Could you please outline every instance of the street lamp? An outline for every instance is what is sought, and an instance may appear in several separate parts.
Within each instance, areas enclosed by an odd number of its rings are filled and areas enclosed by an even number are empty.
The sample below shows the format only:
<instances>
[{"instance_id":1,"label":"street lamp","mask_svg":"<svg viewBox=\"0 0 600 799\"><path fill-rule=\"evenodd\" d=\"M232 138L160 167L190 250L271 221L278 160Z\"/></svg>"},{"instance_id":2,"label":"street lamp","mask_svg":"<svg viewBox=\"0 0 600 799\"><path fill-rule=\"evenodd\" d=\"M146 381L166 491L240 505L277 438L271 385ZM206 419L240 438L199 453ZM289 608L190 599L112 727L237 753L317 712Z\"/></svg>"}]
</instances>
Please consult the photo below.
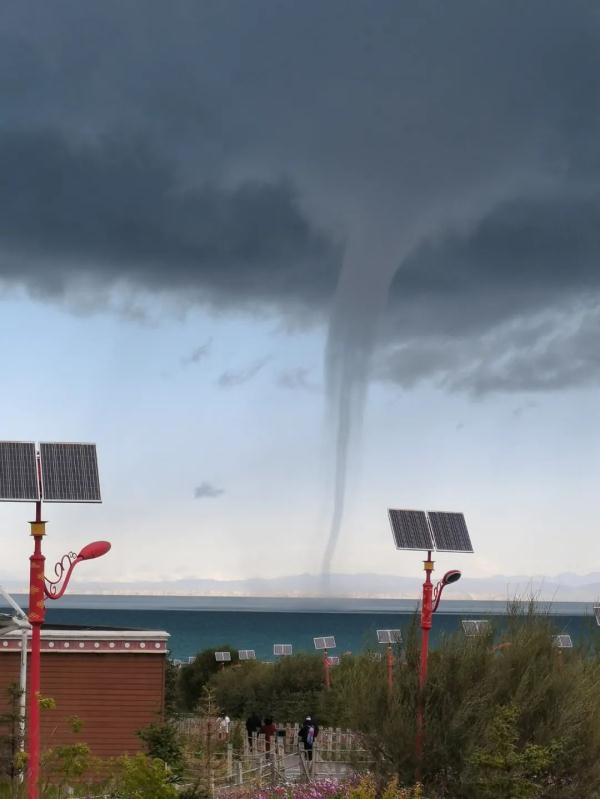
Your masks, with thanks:
<instances>
[{"instance_id":1,"label":"street lamp","mask_svg":"<svg viewBox=\"0 0 600 799\"><path fill-rule=\"evenodd\" d=\"M396 548L404 550L419 550L427 552L427 557L424 562L425 578L422 589L421 620L421 649L418 699L416 721L415 751L417 763L417 779L419 779L423 750L424 718L424 690L427 678L429 635L432 625L432 615L438 609L444 588L460 579L462 573L458 570L450 570L445 573L440 581L434 585L431 580L431 575L434 569L432 554L434 550L445 552L474 552L463 514L457 513L411 510L398 510L390 509L388 513Z\"/></svg>"},{"instance_id":2,"label":"street lamp","mask_svg":"<svg viewBox=\"0 0 600 799\"><path fill-rule=\"evenodd\" d=\"M27 772L28 799L38 799L40 770L40 709L39 705L41 644L41 628L45 615L45 598L58 599L64 594L75 566L80 562L101 556L110 550L109 542L95 542L84 547L78 554L68 553L56 564L52 581L46 578L44 572L45 559L42 553L42 543L46 522L42 520L42 502L71 503L101 503L96 448L94 444L60 442L0 441L0 501L15 502L35 502L36 510L35 521L30 523L34 544L34 551L30 558L30 578L28 620L31 625L31 662L29 680L27 725L29 754Z\"/></svg>"},{"instance_id":3,"label":"street lamp","mask_svg":"<svg viewBox=\"0 0 600 799\"><path fill-rule=\"evenodd\" d=\"M314 646L317 651L323 651L324 686L326 690L329 690L331 686L330 670L331 664L328 650L336 648L336 642L334 636L313 637Z\"/></svg>"},{"instance_id":4,"label":"street lamp","mask_svg":"<svg viewBox=\"0 0 600 799\"><path fill-rule=\"evenodd\" d=\"M393 665L394 663L392 643L401 644L402 640L401 629L385 629L383 630L377 630L377 637L378 643L387 645L386 658L386 665L388 692L391 695L393 688Z\"/></svg>"}]
</instances>

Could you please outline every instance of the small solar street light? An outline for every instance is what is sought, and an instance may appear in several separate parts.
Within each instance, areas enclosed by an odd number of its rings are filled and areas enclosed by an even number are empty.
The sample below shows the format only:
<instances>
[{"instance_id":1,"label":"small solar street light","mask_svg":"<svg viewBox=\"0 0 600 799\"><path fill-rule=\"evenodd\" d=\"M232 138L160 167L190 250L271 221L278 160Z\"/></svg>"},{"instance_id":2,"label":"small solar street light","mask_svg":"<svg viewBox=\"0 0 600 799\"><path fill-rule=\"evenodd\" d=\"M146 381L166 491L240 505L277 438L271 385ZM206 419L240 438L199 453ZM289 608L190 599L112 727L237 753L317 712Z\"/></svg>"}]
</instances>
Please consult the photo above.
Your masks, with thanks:
<instances>
[{"instance_id":1,"label":"small solar street light","mask_svg":"<svg viewBox=\"0 0 600 799\"><path fill-rule=\"evenodd\" d=\"M292 654L293 648L291 644L273 644L273 652L274 656L282 657L285 656L291 656Z\"/></svg>"},{"instance_id":2,"label":"small solar street light","mask_svg":"<svg viewBox=\"0 0 600 799\"><path fill-rule=\"evenodd\" d=\"M324 676L325 688L329 689L331 684L330 679L328 650L336 648L335 636L324 636L322 637L317 637L313 638L314 646L317 651L323 651L323 658Z\"/></svg>"},{"instance_id":3,"label":"small solar street light","mask_svg":"<svg viewBox=\"0 0 600 799\"><path fill-rule=\"evenodd\" d=\"M252 660L256 660L256 655L255 650L251 649L245 650L238 650L238 657L240 661Z\"/></svg>"},{"instance_id":4,"label":"small solar street light","mask_svg":"<svg viewBox=\"0 0 600 799\"><path fill-rule=\"evenodd\" d=\"M461 572L457 570L451 570L445 573L440 581L434 586L431 580L434 564L431 558L432 551L473 553L473 549L463 513L431 511L388 509L388 515L396 548L403 550L418 550L427 552L427 557L424 562L425 580L423 584L421 614L421 657L415 747L417 763L417 782L420 777L420 765L422 758L424 721L423 692L427 678L429 632L432 626L432 614L437 611L444 587L460 580Z\"/></svg>"},{"instance_id":5,"label":"small solar street light","mask_svg":"<svg viewBox=\"0 0 600 799\"><path fill-rule=\"evenodd\" d=\"M490 624L489 620L468 620L466 619L461 621L465 637L476 637L489 634Z\"/></svg>"},{"instance_id":6,"label":"small solar street light","mask_svg":"<svg viewBox=\"0 0 600 799\"><path fill-rule=\"evenodd\" d=\"M387 645L386 660L386 664L388 689L391 694L393 687L393 651L392 644L395 643L401 644L402 640L401 630L397 629L386 629L384 630L377 630L377 637L378 643Z\"/></svg>"}]
</instances>

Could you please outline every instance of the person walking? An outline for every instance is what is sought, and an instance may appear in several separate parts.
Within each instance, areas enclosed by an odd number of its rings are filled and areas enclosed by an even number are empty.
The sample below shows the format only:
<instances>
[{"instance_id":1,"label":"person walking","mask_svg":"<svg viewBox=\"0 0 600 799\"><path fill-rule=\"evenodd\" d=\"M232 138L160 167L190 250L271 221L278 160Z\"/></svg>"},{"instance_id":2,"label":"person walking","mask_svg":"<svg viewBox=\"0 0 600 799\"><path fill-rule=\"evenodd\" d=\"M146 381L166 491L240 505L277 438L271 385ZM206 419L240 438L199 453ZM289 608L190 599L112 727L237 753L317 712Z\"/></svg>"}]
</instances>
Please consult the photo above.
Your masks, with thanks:
<instances>
[{"instance_id":1,"label":"person walking","mask_svg":"<svg viewBox=\"0 0 600 799\"><path fill-rule=\"evenodd\" d=\"M307 716L299 730L299 740L302 742L305 754L308 761L312 761L313 757L313 748L315 740L318 734L318 726L315 721L314 722L310 716Z\"/></svg>"},{"instance_id":2,"label":"person walking","mask_svg":"<svg viewBox=\"0 0 600 799\"><path fill-rule=\"evenodd\" d=\"M270 759L271 744L277 734L277 728L272 717L266 717L263 725L261 728L261 732L265 737L265 748L266 760Z\"/></svg>"},{"instance_id":3,"label":"person walking","mask_svg":"<svg viewBox=\"0 0 600 799\"><path fill-rule=\"evenodd\" d=\"M262 724L262 720L260 716L254 710L248 718L246 722L246 728L247 732L248 744L251 751L253 747L254 734L256 734L261 730Z\"/></svg>"}]
</instances>

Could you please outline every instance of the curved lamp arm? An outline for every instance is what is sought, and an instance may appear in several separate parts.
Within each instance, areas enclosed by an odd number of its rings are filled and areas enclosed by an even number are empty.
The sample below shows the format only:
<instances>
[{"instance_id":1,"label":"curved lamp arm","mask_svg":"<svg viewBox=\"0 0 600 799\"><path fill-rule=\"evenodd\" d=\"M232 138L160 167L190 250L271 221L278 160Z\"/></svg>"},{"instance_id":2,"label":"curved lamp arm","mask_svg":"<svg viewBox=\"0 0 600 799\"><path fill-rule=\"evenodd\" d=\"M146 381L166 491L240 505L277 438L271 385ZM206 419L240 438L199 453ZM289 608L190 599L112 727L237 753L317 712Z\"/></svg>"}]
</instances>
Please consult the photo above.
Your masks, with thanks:
<instances>
[{"instance_id":1,"label":"curved lamp arm","mask_svg":"<svg viewBox=\"0 0 600 799\"><path fill-rule=\"evenodd\" d=\"M111 544L106 541L97 541L87 545L77 554L71 552L64 555L55 565L54 570L56 579L52 580L44 577L44 590L45 596L49 599L56 600L61 598L64 594L68 586L73 571L76 565L85 560L95 559L107 553L111 549Z\"/></svg>"},{"instance_id":2,"label":"curved lamp arm","mask_svg":"<svg viewBox=\"0 0 600 799\"><path fill-rule=\"evenodd\" d=\"M446 572L440 581L435 586L433 590L433 605L432 612L436 612L438 608L444 587L449 584L456 582L461 578L461 572L457 570L451 570Z\"/></svg>"}]
</instances>

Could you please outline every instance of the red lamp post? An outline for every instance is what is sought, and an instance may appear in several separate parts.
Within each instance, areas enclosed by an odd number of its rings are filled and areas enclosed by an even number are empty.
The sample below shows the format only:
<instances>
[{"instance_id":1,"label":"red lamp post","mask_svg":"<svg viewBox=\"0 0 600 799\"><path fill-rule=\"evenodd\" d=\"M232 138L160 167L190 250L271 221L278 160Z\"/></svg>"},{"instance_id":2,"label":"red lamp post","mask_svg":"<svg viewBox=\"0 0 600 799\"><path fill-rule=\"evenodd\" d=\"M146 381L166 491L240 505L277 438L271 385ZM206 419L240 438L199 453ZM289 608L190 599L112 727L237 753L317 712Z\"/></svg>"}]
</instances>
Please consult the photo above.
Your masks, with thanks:
<instances>
[{"instance_id":1,"label":"red lamp post","mask_svg":"<svg viewBox=\"0 0 600 799\"><path fill-rule=\"evenodd\" d=\"M425 578L423 585L421 616L421 649L416 731L415 748L417 763L417 776L419 780L423 748L424 720L424 690L427 678L429 638L429 633L432 626L432 616L438 609L444 587L459 580L461 576L461 572L457 570L451 570L445 573L441 580L434 586L431 580L431 574L434 569L434 563L431 559L431 551L428 551L427 558L424 562Z\"/></svg>"},{"instance_id":2,"label":"red lamp post","mask_svg":"<svg viewBox=\"0 0 600 799\"><path fill-rule=\"evenodd\" d=\"M42 552L42 539L45 534L45 522L41 518L41 502L36 502L36 520L31 523L31 533L34 538L34 551L30 558L29 621L32 629L28 703L28 750L27 773L28 799L38 799L39 793L41 741L40 736L40 707L39 703L41 684L41 630L45 615L45 598L55 600L62 597L69 583L73 570L78 563L99 557L107 553L111 547L110 542L100 541L86 545L78 554L72 553L63 556L55 567L55 581L50 580L44 575L45 558Z\"/></svg>"},{"instance_id":3,"label":"red lamp post","mask_svg":"<svg viewBox=\"0 0 600 799\"><path fill-rule=\"evenodd\" d=\"M325 649L324 652L323 664L324 670L324 681L325 689L329 690L331 686L330 669L330 664L327 649Z\"/></svg>"},{"instance_id":4,"label":"red lamp post","mask_svg":"<svg viewBox=\"0 0 600 799\"><path fill-rule=\"evenodd\" d=\"M392 643L388 643L386 653L386 662L388 693L391 695L393 691L393 667L394 663Z\"/></svg>"}]
</instances>

